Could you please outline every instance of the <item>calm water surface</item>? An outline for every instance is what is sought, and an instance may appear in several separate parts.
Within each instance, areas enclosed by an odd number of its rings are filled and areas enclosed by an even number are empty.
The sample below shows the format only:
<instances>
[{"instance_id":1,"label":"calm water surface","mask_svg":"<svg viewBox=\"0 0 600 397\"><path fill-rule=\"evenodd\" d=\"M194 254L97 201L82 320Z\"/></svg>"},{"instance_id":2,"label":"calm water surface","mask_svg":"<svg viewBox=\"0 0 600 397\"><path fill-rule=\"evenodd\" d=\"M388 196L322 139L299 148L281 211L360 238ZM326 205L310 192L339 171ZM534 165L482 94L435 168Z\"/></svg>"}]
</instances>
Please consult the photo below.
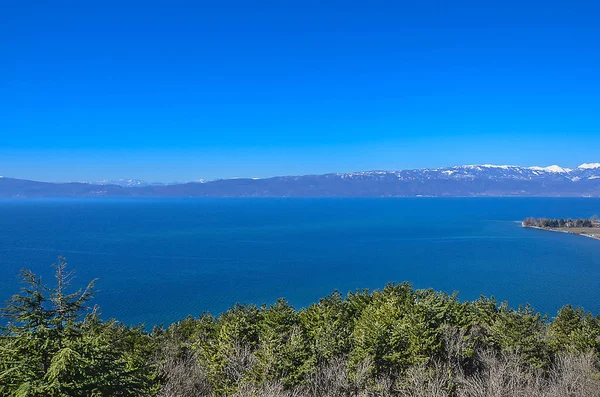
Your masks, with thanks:
<instances>
[{"instance_id":1,"label":"calm water surface","mask_svg":"<svg viewBox=\"0 0 600 397\"><path fill-rule=\"evenodd\" d=\"M521 228L517 222L527 216L568 217L587 217L600 213L600 199L496 198L405 198L401 199L152 199L0 200L0 300L4 301L18 290L17 274L20 268L30 268L50 282L49 264L62 254L77 271L76 285L98 277L96 304L100 304L104 317L115 317L126 323L159 324L207 311L218 313L237 302L265 303L284 295L296 307L305 306L336 289L345 292L359 288L379 288L392 281L409 281L419 288L433 288L450 292L457 290L462 299L475 299L481 294L494 296L515 306L529 302L539 310L553 315L560 306L570 302L600 315L600 241L577 236Z\"/></svg>"}]
</instances>

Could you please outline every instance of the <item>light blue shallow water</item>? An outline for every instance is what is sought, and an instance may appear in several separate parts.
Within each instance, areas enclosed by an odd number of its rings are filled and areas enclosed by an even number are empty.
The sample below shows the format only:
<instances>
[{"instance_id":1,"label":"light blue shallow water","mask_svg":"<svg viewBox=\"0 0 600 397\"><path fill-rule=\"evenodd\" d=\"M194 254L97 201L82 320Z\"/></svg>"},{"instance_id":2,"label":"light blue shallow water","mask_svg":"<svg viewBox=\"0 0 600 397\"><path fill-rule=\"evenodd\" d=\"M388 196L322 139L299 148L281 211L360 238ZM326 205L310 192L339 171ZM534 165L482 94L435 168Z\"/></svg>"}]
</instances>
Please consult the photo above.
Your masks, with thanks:
<instances>
[{"instance_id":1,"label":"light blue shallow water","mask_svg":"<svg viewBox=\"0 0 600 397\"><path fill-rule=\"evenodd\" d=\"M166 323L205 311L220 312L236 302L265 303L284 295L295 307L305 306L336 289L345 292L359 288L379 288L392 281L409 281L419 288L433 288L450 292L458 289L461 299L475 299L481 294L494 296L515 306L529 302L539 310L553 314L566 302L581 306L600 315L600 241L577 236L521 228L517 222L527 216L568 217L587 217L600 213L600 199L498 198L405 198L401 199L154 199L0 200L0 301L18 291L17 274L20 268L27 267L41 274L50 282L50 265L61 253L77 271L76 285L97 277L99 292L96 298L104 317L115 317L126 323Z\"/></svg>"}]
</instances>

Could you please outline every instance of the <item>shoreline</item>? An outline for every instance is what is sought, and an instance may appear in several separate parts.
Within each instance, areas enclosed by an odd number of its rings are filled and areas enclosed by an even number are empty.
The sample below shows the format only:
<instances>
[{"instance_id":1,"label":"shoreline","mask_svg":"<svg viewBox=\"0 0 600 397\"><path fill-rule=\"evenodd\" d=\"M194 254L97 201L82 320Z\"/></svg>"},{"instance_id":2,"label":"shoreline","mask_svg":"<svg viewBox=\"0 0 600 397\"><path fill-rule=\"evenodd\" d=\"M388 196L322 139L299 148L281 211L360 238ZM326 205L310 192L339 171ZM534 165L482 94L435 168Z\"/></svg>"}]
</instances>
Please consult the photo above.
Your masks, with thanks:
<instances>
[{"instance_id":1,"label":"shoreline","mask_svg":"<svg viewBox=\"0 0 600 397\"><path fill-rule=\"evenodd\" d=\"M582 232L571 231L565 228L565 229L548 228L536 226L528 226L522 225L523 228L528 228L535 229L552 232L565 233L575 235L582 236L597 240L600 240L600 228L591 228L594 229L598 229L598 232L594 234L589 234Z\"/></svg>"}]
</instances>

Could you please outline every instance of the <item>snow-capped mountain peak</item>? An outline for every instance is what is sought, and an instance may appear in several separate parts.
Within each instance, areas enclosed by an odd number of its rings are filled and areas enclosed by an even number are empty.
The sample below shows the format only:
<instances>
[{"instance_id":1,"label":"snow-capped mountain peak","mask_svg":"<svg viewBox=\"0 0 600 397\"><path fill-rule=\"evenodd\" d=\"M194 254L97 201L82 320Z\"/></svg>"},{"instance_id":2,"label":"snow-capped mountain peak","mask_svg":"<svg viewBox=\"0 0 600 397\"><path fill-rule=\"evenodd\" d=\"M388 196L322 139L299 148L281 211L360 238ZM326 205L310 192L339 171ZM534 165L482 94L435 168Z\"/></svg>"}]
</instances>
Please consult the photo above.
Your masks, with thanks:
<instances>
[{"instance_id":1,"label":"snow-capped mountain peak","mask_svg":"<svg viewBox=\"0 0 600 397\"><path fill-rule=\"evenodd\" d=\"M504 169L505 170L513 168L518 168L518 166L508 165L501 165L487 164L483 164L479 165L475 164L474 165L470 165L456 166L452 168L459 168L476 169L481 170L479 169L483 168Z\"/></svg>"},{"instance_id":2,"label":"snow-capped mountain peak","mask_svg":"<svg viewBox=\"0 0 600 397\"><path fill-rule=\"evenodd\" d=\"M148 183L144 181L135 179L128 179L122 178L124 179L112 180L100 180L92 182L91 181L92 184L101 185L115 185L123 187L127 187L146 186L148 185Z\"/></svg>"},{"instance_id":3,"label":"snow-capped mountain peak","mask_svg":"<svg viewBox=\"0 0 600 397\"><path fill-rule=\"evenodd\" d=\"M550 165L552 166L543 167L535 166L529 167L529 169L538 171L542 171L560 173L567 173L572 171L571 169L567 168L563 168L557 165Z\"/></svg>"},{"instance_id":4,"label":"snow-capped mountain peak","mask_svg":"<svg viewBox=\"0 0 600 397\"><path fill-rule=\"evenodd\" d=\"M585 163L576 168L581 169L595 169L600 168L600 163Z\"/></svg>"}]
</instances>

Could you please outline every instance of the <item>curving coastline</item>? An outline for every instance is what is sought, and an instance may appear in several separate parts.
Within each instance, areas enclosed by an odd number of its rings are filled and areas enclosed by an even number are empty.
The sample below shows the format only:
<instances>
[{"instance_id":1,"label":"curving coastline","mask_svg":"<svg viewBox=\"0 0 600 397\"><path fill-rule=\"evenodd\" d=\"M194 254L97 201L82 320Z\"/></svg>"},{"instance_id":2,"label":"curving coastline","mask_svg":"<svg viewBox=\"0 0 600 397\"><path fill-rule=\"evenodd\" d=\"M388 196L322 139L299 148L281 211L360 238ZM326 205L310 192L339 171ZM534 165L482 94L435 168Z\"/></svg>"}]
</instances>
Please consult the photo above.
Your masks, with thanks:
<instances>
[{"instance_id":1,"label":"curving coastline","mask_svg":"<svg viewBox=\"0 0 600 397\"><path fill-rule=\"evenodd\" d=\"M595 239L600 241L600 221L598 221L597 217L590 219L579 219L575 220L569 219L553 219L541 218L537 219L531 218L527 218L521 223L523 227L543 230L555 232L559 232L573 234Z\"/></svg>"}]
</instances>

